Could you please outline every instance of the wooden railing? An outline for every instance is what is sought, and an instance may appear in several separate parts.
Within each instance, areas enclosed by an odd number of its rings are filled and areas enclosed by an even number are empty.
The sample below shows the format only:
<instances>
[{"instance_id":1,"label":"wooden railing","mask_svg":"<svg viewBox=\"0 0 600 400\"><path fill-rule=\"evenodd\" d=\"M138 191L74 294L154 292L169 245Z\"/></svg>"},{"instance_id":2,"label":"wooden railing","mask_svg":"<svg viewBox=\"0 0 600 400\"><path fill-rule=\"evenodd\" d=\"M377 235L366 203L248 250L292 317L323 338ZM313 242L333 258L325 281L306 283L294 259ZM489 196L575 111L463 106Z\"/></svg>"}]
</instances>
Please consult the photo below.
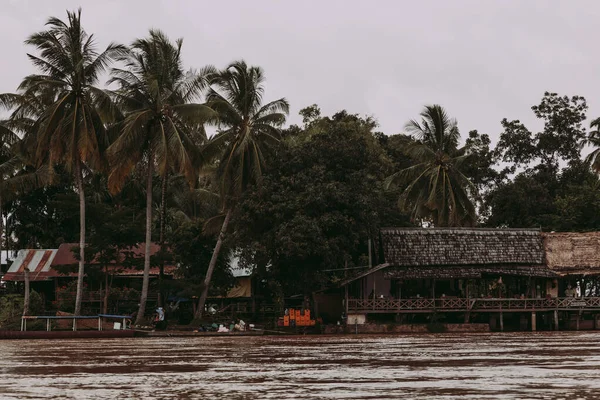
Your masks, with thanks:
<instances>
[{"instance_id":1,"label":"wooden railing","mask_svg":"<svg viewBox=\"0 0 600 400\"><path fill-rule=\"evenodd\" d=\"M422 311L475 311L498 310L516 311L521 310L558 310L600 309L600 297L570 298L536 298L524 299L480 298L475 299L459 298L450 298L430 299L426 298L406 299L348 299L348 310L355 312L399 312Z\"/></svg>"}]
</instances>

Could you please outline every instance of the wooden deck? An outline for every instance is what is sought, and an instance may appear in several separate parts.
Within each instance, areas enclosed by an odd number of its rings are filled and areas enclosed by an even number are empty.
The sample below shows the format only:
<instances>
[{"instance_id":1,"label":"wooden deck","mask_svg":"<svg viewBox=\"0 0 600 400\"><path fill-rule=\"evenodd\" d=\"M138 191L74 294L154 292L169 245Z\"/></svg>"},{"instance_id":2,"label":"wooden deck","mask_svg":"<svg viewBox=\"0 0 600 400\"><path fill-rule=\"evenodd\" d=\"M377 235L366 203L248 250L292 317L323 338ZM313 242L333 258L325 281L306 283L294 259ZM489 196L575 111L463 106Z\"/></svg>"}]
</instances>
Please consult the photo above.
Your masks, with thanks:
<instances>
[{"instance_id":1,"label":"wooden deck","mask_svg":"<svg viewBox=\"0 0 600 400\"><path fill-rule=\"evenodd\" d=\"M537 298L525 299L510 299L490 298L478 299L456 298L434 299L421 298L417 299L348 299L348 313L422 313L445 312L517 312L540 311L600 310L600 297L569 298L559 298L541 299Z\"/></svg>"}]
</instances>

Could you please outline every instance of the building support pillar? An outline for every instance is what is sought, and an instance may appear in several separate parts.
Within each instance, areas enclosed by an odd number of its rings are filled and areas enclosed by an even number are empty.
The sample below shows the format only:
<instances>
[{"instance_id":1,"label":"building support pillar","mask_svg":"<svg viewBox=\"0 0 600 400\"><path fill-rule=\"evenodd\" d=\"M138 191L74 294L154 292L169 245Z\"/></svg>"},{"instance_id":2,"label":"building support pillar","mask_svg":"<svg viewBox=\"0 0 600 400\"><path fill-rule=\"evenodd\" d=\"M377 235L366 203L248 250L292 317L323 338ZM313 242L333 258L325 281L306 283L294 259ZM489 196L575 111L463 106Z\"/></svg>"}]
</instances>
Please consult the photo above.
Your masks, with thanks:
<instances>
[{"instance_id":1,"label":"building support pillar","mask_svg":"<svg viewBox=\"0 0 600 400\"><path fill-rule=\"evenodd\" d=\"M504 331L504 327L503 312L501 311L499 315L499 319L500 331L502 332Z\"/></svg>"},{"instance_id":2,"label":"building support pillar","mask_svg":"<svg viewBox=\"0 0 600 400\"><path fill-rule=\"evenodd\" d=\"M581 311L578 311L577 313L576 326L576 330L579 331L580 327L580 323Z\"/></svg>"},{"instance_id":3,"label":"building support pillar","mask_svg":"<svg viewBox=\"0 0 600 400\"><path fill-rule=\"evenodd\" d=\"M536 330L536 312L534 311L532 311L531 316L531 331L535 332Z\"/></svg>"},{"instance_id":4,"label":"building support pillar","mask_svg":"<svg viewBox=\"0 0 600 400\"><path fill-rule=\"evenodd\" d=\"M347 319L349 308L348 302L349 298L349 292L348 285L346 285L345 288L345 298L344 302L345 310L345 316Z\"/></svg>"},{"instance_id":5,"label":"building support pillar","mask_svg":"<svg viewBox=\"0 0 600 400\"><path fill-rule=\"evenodd\" d=\"M554 327L555 331L558 331L559 329L559 323L558 314L558 310L554 310L553 314L554 318Z\"/></svg>"}]
</instances>

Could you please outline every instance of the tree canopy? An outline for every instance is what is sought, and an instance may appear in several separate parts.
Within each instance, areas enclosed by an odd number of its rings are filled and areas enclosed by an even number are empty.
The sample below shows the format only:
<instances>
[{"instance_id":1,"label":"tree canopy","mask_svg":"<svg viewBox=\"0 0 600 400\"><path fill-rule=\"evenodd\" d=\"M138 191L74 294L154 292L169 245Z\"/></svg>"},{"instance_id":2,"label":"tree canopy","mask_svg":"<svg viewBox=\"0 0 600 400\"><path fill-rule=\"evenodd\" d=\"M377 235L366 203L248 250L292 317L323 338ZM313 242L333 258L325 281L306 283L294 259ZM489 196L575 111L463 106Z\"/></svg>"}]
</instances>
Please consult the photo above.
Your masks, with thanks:
<instances>
[{"instance_id":1,"label":"tree canopy","mask_svg":"<svg viewBox=\"0 0 600 400\"><path fill-rule=\"evenodd\" d=\"M263 297L273 302L292 295L306 295L332 285L353 271L382 262L380 228L396 226L441 227L483 226L571 231L600 230L600 118L587 119L588 103L582 96L546 92L531 110L541 128L536 130L509 116L501 120L497 144L492 140L498 132L462 131L450 112L453 104L425 104L422 113L411 121L398 121L398 132L380 132L375 117L341 111L325 116L317 103L300 109L301 125L285 126L290 107L286 98L267 99L266 71L241 59L220 67L184 65L183 39L170 40L166 33L152 29L128 45L112 44L99 51L94 36L83 28L80 11L68 12L66 20L50 17L45 28L24 41L34 51L28 56L37 72L15 83L15 93L0 94L0 106L5 117L0 123L0 247L9 249L11 259L20 248L57 248L63 243L78 243L78 295L92 287L110 293L107 275L83 268L90 259L109 261L128 248L143 248L144 279L134 305L140 304L139 321L144 318L146 296L157 288L149 282L149 268L161 265L161 280L166 262L176 263L176 279L158 290L168 296L200 296L199 316L207 296L221 296L236 283L230 267L238 262L252 270ZM159 241L161 252L151 257L151 243Z\"/></svg>"}]
</instances>

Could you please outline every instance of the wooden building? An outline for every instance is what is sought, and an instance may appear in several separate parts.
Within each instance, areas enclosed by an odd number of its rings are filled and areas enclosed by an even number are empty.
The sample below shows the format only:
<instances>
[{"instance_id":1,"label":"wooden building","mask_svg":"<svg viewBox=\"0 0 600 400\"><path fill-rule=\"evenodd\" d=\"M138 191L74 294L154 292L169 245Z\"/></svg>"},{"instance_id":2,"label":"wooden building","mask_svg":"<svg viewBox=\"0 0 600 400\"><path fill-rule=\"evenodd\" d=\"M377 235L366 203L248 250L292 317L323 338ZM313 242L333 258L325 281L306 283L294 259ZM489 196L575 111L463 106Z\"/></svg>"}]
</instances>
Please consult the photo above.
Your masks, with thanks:
<instances>
[{"instance_id":1,"label":"wooden building","mask_svg":"<svg viewBox=\"0 0 600 400\"><path fill-rule=\"evenodd\" d=\"M418 228L390 228L380 231L384 262L343 281L347 323L352 324L393 319L399 323L441 321L458 322L489 322L492 329L504 330L506 324L509 329L574 329L600 326L595 315L600 312L600 292L596 277L600 272L600 233L544 233L532 229Z\"/></svg>"},{"instance_id":2,"label":"wooden building","mask_svg":"<svg viewBox=\"0 0 600 400\"><path fill-rule=\"evenodd\" d=\"M41 294L47 302L75 298L75 291L67 292L61 289L76 281L78 262L72 251L78 244L66 243L60 245L58 249L27 249L19 250L15 259L7 272L2 278L5 282L23 282L25 278L25 269L29 269L29 277L31 289ZM96 260L86 261L86 276L93 273L103 275L103 277L110 280L112 287L126 287L140 290L142 284L143 270L144 244L141 244L119 254L119 260L115 260L106 265L102 265ZM86 288L82 299L84 303L100 305L104 298L103 284L105 280L100 277L96 280L95 285ZM164 270L165 277L171 279L176 269L175 265L165 265ZM150 271L150 280L157 280L159 273L159 267L153 266ZM157 300L157 292L151 292L148 297L152 302ZM151 249L153 255L160 250L158 244L153 244Z\"/></svg>"}]
</instances>

